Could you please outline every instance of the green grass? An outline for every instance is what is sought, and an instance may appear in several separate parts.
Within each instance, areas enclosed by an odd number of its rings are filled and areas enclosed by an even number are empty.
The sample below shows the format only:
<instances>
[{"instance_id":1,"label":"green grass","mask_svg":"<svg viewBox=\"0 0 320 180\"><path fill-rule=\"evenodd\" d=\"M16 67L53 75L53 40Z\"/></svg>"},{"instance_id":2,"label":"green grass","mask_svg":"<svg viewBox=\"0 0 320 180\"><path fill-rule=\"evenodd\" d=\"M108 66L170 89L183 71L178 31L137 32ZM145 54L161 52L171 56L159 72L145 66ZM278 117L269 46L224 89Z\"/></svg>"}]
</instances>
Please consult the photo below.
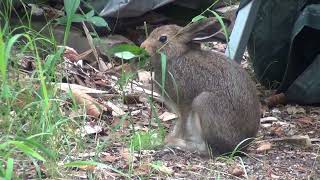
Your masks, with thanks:
<instances>
[{"instance_id":1,"label":"green grass","mask_svg":"<svg viewBox=\"0 0 320 180\"><path fill-rule=\"evenodd\" d=\"M62 60L63 48L57 48L57 43L53 36L51 27L54 21L49 21L45 28L49 29L51 36L47 37L40 34L31 27L32 21L30 12L28 12L26 4L23 4L24 12L18 19L25 24L11 24L10 20L13 13L13 5L11 0L5 0L0 2L1 11L0 12L0 81L1 88L0 99L0 178L9 179L24 178L20 176L23 171L29 171L30 167L21 164L17 170L17 165L22 161L30 162L36 169L36 175L33 177L41 179L43 176L39 166L45 166L48 177L55 178L64 177L72 167L77 167L87 165L91 165L111 170L125 177L129 177L128 173L124 173L108 165L98 162L100 160L95 155L91 158L83 158L83 161L77 161L72 156L88 150L86 142L92 139L89 137L81 137L77 131L86 121L86 117L85 112L77 117L72 118L65 114L66 111L79 111L81 107L75 104L66 109L67 105L71 98L69 94L59 93L52 82L62 82L56 74L56 67ZM95 16L92 11L86 14L76 14L80 1L71 1L65 0L65 7L67 16L57 19L59 23L65 24L65 28L64 44L66 44L69 35L72 22L87 21L99 26L105 24L102 20ZM35 61L35 70L30 76L24 73L19 70L19 65L21 58L16 54L28 55L33 57ZM111 143L98 141L90 149L98 155ZM123 73L117 86L124 87L135 76L128 74ZM145 142L146 135L143 135L139 132L132 134L134 145L137 137L141 135L144 137L139 142L140 149L144 149L150 141ZM131 116L124 116L123 120L130 120ZM152 130L153 134L147 134L151 137L158 133ZM124 137L121 141L127 141Z\"/></svg>"},{"instance_id":2,"label":"green grass","mask_svg":"<svg viewBox=\"0 0 320 180\"><path fill-rule=\"evenodd\" d=\"M1 87L0 100L0 179L24 179L23 174L30 170L29 162L36 169L34 178L43 179L41 169L44 165L48 177L55 179L69 175L72 170L86 166L93 166L113 171L126 178L130 178L133 173L133 161L126 172L100 162L99 153L104 151L112 142L97 140L93 142L92 137L83 137L76 131L88 121L86 114L79 105L75 104L70 94L61 92L56 89L53 82L62 82L61 77L57 76L57 65L63 62L62 55L65 48L58 48L51 28L53 24L57 22L65 25L64 44L66 44L69 36L72 23L84 21L99 26L108 26L101 18L94 15L93 11L78 14L80 0L71 1L65 0L66 16L53 21L49 21L42 31L46 28L50 31L50 36L45 36L31 28L32 18L26 4L22 4L24 13L17 18L25 24L11 24L11 16L15 13L12 0L2 0L0 4L0 82ZM125 142L132 154L141 150L158 148L162 146L166 131L158 117L154 102L150 98L149 102L153 116L149 119L159 124L157 128L150 127L150 131L139 131L134 129L127 137L118 137L116 141ZM146 64L147 55L145 51L135 46L129 45L123 45L111 50L113 54L123 59L123 63L138 58L138 65L142 67ZM32 56L35 61L35 71L31 74L24 73L19 70L20 58L19 54ZM123 69L117 85L122 90L123 100L125 95L124 87L128 85L135 76L136 72L126 73ZM111 133L118 131L126 120L134 127L131 115L128 113L121 117L120 123L113 128ZM77 154L88 151L94 151L96 155L88 158L77 157ZM166 171L158 161L149 164L156 171ZM161 53L162 70L166 71L166 55ZM81 112L77 117L71 117L64 112L68 111ZM174 78L163 76L161 84L164 92L164 85L167 78ZM96 176L91 172L92 180Z\"/></svg>"}]
</instances>

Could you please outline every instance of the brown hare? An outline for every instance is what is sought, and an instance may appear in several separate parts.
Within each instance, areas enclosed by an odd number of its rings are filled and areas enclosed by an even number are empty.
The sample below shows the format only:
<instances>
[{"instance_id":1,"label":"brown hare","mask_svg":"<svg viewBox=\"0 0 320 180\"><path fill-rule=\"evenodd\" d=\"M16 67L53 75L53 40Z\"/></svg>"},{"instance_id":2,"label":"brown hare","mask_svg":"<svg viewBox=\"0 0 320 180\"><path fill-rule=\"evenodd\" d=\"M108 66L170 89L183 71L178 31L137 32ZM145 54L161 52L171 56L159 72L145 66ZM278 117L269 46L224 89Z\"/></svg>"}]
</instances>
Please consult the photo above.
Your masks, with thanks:
<instances>
[{"instance_id":1,"label":"brown hare","mask_svg":"<svg viewBox=\"0 0 320 180\"><path fill-rule=\"evenodd\" d=\"M172 132L166 138L166 144L170 147L177 147L183 150L194 151L204 154L208 154L210 148L214 154L220 154L230 152L243 140L254 137L257 133L260 123L260 105L256 90L255 84L244 70L237 64L229 59L223 54L218 52L202 50L198 40L205 40L221 30L219 22L212 18L207 18L196 22L195 22L183 28L176 25L168 25L162 26L154 30L150 35L141 45L151 56L151 63L155 72L155 79L160 85L162 77L160 55L158 51L163 52L166 56L167 60L165 88L165 102L170 107L179 115L179 117Z\"/></svg>"}]
</instances>

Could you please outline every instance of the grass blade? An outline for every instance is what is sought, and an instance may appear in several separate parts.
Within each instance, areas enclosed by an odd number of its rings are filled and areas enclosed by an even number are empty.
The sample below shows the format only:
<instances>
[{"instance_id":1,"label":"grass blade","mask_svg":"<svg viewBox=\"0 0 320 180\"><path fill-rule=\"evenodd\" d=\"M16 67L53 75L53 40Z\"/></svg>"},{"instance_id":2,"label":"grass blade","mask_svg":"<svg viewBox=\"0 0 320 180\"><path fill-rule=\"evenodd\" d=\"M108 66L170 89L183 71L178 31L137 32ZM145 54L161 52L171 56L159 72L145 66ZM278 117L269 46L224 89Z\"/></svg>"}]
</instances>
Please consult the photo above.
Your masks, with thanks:
<instances>
[{"instance_id":1,"label":"grass blade","mask_svg":"<svg viewBox=\"0 0 320 180\"><path fill-rule=\"evenodd\" d=\"M118 170L108 165L101 163L93 161L76 161L72 162L64 164L65 167L75 167L88 166L88 165L100 167L106 169L110 169L119 174L125 177L130 178L129 176Z\"/></svg>"},{"instance_id":2,"label":"grass blade","mask_svg":"<svg viewBox=\"0 0 320 180\"><path fill-rule=\"evenodd\" d=\"M45 162L46 160L37 152L23 142L21 141L11 141L10 144L12 144L16 146L16 148L17 148L27 155L31 156L37 159Z\"/></svg>"},{"instance_id":3,"label":"grass blade","mask_svg":"<svg viewBox=\"0 0 320 180\"><path fill-rule=\"evenodd\" d=\"M162 84L161 90L162 88L162 93L161 91L163 98L164 96L165 86L166 76L166 72L167 60L166 55L162 52L160 53L161 57L161 64L162 78L161 76L162 81L161 84L162 82L161 86Z\"/></svg>"},{"instance_id":4,"label":"grass blade","mask_svg":"<svg viewBox=\"0 0 320 180\"><path fill-rule=\"evenodd\" d=\"M9 158L7 162L7 166L5 174L5 180L11 180L12 178L13 171L14 161L12 158Z\"/></svg>"}]
</instances>

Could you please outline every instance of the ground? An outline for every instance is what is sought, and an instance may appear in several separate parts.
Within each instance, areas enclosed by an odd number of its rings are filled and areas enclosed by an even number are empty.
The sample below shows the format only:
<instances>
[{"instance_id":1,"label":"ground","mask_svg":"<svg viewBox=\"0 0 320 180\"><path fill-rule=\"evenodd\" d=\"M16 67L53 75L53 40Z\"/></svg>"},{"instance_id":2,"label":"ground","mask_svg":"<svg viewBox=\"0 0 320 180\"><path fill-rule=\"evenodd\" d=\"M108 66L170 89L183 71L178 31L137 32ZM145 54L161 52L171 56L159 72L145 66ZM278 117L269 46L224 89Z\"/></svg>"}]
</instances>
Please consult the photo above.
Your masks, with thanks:
<instances>
[{"instance_id":1,"label":"ground","mask_svg":"<svg viewBox=\"0 0 320 180\"><path fill-rule=\"evenodd\" d=\"M178 149L170 149L163 146L163 135L169 132L174 125L176 116L165 107L156 93L151 92L150 72L141 70L131 82L130 66L117 59L111 61L100 61L98 67L95 61L90 64L78 60L79 54L70 48L64 53L64 61L55 69L58 76L63 76L64 84L57 84L61 92L56 94L68 98L61 100L61 108L62 114L74 122L75 126L58 125L60 134L51 142L46 143L57 148L58 164L43 163L34 159L27 158L19 151L14 153L16 175L24 179L38 179L39 173L43 179L179 179L297 179L320 179L320 107L305 106L290 104L279 104L273 107L262 106L261 124L259 132L255 139L244 152L226 156L202 157L195 153L182 151ZM20 58L20 69L30 74L24 74L24 78L30 81L36 62L34 57L24 56ZM264 87L255 81L262 104L274 91ZM203 45L208 50L224 51L225 44L216 42ZM246 54L241 65L254 78L254 74ZM86 161L66 168L65 164L79 160ZM72 106L73 100L83 105L81 109L77 109ZM30 123L25 120L21 131L30 128ZM70 86L74 99L68 96L69 84L78 84ZM0 157L1 162L5 162L5 158ZM147 97L154 96L152 101ZM0 131L0 137L5 133ZM4 122L0 118L0 123Z\"/></svg>"},{"instance_id":2,"label":"ground","mask_svg":"<svg viewBox=\"0 0 320 180\"><path fill-rule=\"evenodd\" d=\"M152 150L141 150L129 151L132 145L130 140L135 132L152 132L162 126L168 132L175 122L174 117L159 101L155 101L156 112L160 115L160 124L150 120L151 108L146 96L134 94L138 87L139 81L146 83L141 85L150 86L148 78L149 72L141 72L137 81L126 86L126 100L122 101L118 94L120 90L114 87L118 78L111 73L102 75L94 71L90 71L90 78L84 79L90 86L99 84L102 91L108 89L109 94L100 96L94 95L99 103L107 107L101 118L88 118L77 131L81 135L84 147L80 150L69 153L69 160L60 159L62 164L71 160L94 160L102 163L106 166L83 165L73 169L69 169L64 172L60 172L62 177L66 176L71 179L86 179L91 176L97 179L123 179L127 178L138 179L142 178L150 179L225 179L320 179L320 162L319 158L320 142L320 107L289 105L279 105L271 108L262 106L261 126L257 137L243 154L229 156L209 157L202 157L194 153L182 151L178 149L169 149L162 146L153 146ZM273 91L266 88L257 83L258 94L262 100L271 95ZM25 177L34 177L35 173L33 165L28 168L22 166ZM80 68L77 64L67 69L70 77L75 77L75 68ZM253 71L245 59L241 65L252 75ZM158 136L150 141L162 144L161 135L153 133ZM223 49L225 45L218 43L214 43L212 47L216 49ZM126 118L122 118L125 112L132 114ZM44 169L44 178L48 175ZM67 107L66 111L71 111Z\"/></svg>"}]
</instances>

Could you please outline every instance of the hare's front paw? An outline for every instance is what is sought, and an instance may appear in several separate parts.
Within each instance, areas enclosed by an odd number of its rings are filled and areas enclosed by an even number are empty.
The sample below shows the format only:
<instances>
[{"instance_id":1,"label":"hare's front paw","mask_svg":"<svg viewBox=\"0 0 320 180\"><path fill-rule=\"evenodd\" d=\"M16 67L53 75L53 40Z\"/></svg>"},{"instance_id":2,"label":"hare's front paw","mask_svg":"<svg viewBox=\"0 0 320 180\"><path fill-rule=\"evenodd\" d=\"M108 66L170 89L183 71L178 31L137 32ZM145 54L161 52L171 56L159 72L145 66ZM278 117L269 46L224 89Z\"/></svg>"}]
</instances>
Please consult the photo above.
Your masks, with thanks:
<instances>
[{"instance_id":1,"label":"hare's front paw","mask_svg":"<svg viewBox=\"0 0 320 180\"><path fill-rule=\"evenodd\" d=\"M208 150L206 144L204 143L200 143L202 144L195 143L191 141L187 141L182 139L176 138L172 136L168 136L165 140L166 146L171 148L175 148L179 149L183 151L196 152L200 154L204 155L208 154Z\"/></svg>"}]
</instances>

